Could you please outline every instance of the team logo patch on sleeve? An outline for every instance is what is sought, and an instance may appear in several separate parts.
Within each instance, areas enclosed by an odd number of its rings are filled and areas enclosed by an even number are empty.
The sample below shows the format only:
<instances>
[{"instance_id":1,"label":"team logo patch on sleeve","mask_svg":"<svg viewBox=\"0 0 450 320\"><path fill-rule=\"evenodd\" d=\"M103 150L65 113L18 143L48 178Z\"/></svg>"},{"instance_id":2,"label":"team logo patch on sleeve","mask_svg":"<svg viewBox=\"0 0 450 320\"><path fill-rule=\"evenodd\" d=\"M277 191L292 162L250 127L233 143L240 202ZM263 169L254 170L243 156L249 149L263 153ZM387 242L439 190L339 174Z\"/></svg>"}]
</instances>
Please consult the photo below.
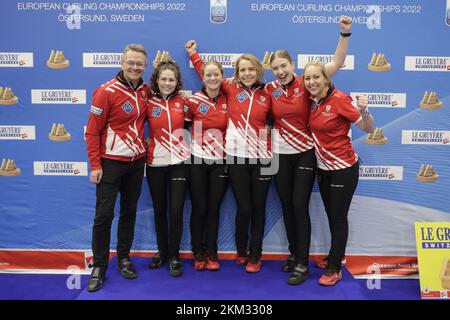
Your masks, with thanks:
<instances>
[{"instance_id":1,"label":"team logo patch on sleeve","mask_svg":"<svg viewBox=\"0 0 450 320\"><path fill-rule=\"evenodd\" d=\"M244 91L243 91L237 95L236 98L240 101L238 102L243 103L247 98L248 100L248 96L246 92Z\"/></svg>"},{"instance_id":2,"label":"team logo patch on sleeve","mask_svg":"<svg viewBox=\"0 0 450 320\"><path fill-rule=\"evenodd\" d=\"M184 105L184 111L186 114L189 110L189 106L188 105Z\"/></svg>"},{"instance_id":3,"label":"team logo patch on sleeve","mask_svg":"<svg viewBox=\"0 0 450 320\"><path fill-rule=\"evenodd\" d=\"M272 94L275 99L278 99L282 94L282 93L281 89L277 88Z\"/></svg>"},{"instance_id":4,"label":"team logo patch on sleeve","mask_svg":"<svg viewBox=\"0 0 450 320\"><path fill-rule=\"evenodd\" d=\"M128 114L130 114L134 107L133 106L128 100L122 107L123 110Z\"/></svg>"},{"instance_id":5,"label":"team logo patch on sleeve","mask_svg":"<svg viewBox=\"0 0 450 320\"><path fill-rule=\"evenodd\" d=\"M160 107L154 106L152 110L152 116L156 117L160 117L161 116L162 108Z\"/></svg>"},{"instance_id":6,"label":"team logo patch on sleeve","mask_svg":"<svg viewBox=\"0 0 450 320\"><path fill-rule=\"evenodd\" d=\"M197 110L199 110L197 111L204 115L209 111L209 106L206 106L208 105L202 103L201 105L200 103L200 105Z\"/></svg>"},{"instance_id":7,"label":"team logo patch on sleeve","mask_svg":"<svg viewBox=\"0 0 450 320\"><path fill-rule=\"evenodd\" d=\"M91 105L91 107L90 112L98 116L101 116L103 112L103 109L95 106L93 105Z\"/></svg>"}]
</instances>

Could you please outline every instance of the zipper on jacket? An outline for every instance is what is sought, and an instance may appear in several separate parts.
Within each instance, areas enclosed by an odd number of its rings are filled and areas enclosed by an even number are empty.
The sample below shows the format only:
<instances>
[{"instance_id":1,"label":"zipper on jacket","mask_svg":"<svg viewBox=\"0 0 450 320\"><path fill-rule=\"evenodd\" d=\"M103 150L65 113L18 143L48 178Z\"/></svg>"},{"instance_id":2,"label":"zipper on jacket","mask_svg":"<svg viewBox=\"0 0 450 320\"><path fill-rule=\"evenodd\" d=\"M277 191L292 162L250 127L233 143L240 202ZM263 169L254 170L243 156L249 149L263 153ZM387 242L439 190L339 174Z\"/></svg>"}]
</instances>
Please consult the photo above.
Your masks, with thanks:
<instances>
[{"instance_id":1,"label":"zipper on jacket","mask_svg":"<svg viewBox=\"0 0 450 320\"><path fill-rule=\"evenodd\" d=\"M166 109L168 120L169 137L169 141L171 156L173 153L172 137L172 133L171 120L170 113L169 100L167 99L165 99L166 105Z\"/></svg>"},{"instance_id":2,"label":"zipper on jacket","mask_svg":"<svg viewBox=\"0 0 450 320\"><path fill-rule=\"evenodd\" d=\"M247 137L248 135L249 118L250 116L251 110L253 105L254 91L249 91L251 92L250 99L249 107L247 113L246 122L245 133Z\"/></svg>"},{"instance_id":3,"label":"zipper on jacket","mask_svg":"<svg viewBox=\"0 0 450 320\"><path fill-rule=\"evenodd\" d=\"M112 151L114 147L116 139L117 134L115 133L114 132L114 136L111 146L110 151Z\"/></svg>"}]
</instances>

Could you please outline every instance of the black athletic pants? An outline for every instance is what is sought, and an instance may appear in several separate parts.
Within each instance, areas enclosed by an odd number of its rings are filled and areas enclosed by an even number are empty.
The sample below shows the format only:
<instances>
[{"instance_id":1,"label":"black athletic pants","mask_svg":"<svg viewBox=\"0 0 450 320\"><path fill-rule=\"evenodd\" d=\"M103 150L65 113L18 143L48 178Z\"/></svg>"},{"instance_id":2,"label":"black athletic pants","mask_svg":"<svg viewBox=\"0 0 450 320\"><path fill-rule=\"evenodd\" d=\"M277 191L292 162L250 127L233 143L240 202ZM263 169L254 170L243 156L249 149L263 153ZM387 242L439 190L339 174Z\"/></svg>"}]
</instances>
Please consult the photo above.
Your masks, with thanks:
<instances>
[{"instance_id":1,"label":"black athletic pants","mask_svg":"<svg viewBox=\"0 0 450 320\"><path fill-rule=\"evenodd\" d=\"M341 266L341 261L344 257L348 236L348 213L354 192L355 192L359 178L359 162L350 167L345 169L329 171L318 169L318 179L321 196L323 201L328 218L331 235L331 246L328 258L329 269L340 270Z\"/></svg>"},{"instance_id":2,"label":"black athletic pants","mask_svg":"<svg viewBox=\"0 0 450 320\"><path fill-rule=\"evenodd\" d=\"M257 258L261 257L265 222L265 210L266 202L271 180L271 176L262 174L261 169L270 165L268 164L262 164L260 159L252 159L244 158L230 157L227 161L229 170L229 174L234 196L236 200L237 207L235 236L236 246L238 254L243 255L247 254L249 238L249 228L250 226L250 243L249 247L251 255Z\"/></svg>"},{"instance_id":3,"label":"black athletic pants","mask_svg":"<svg viewBox=\"0 0 450 320\"><path fill-rule=\"evenodd\" d=\"M103 175L100 183L96 185L96 210L93 228L92 241L92 247L94 258L94 267L108 267L112 223L114 216L114 209L118 193L120 192L120 212L117 235L117 254L120 258L128 256L132 246L134 236L134 232L138 199L141 193L143 175L145 162L143 158L132 162L125 162L107 159L102 159L102 165Z\"/></svg>"},{"instance_id":4,"label":"black athletic pants","mask_svg":"<svg viewBox=\"0 0 450 320\"><path fill-rule=\"evenodd\" d=\"M220 206L227 189L228 181L228 174L224 159L220 163L212 162L215 160L207 160L193 156L190 168L190 189L192 208L190 220L190 229L192 250L194 254L201 253L217 253L217 244Z\"/></svg>"},{"instance_id":5,"label":"black athletic pants","mask_svg":"<svg viewBox=\"0 0 450 320\"><path fill-rule=\"evenodd\" d=\"M275 154L274 157L279 156L279 168L275 178L276 187L280 200L282 206L284 223L289 246L289 252L295 256L295 262L308 265L311 234L311 225L309 211L309 204L312 190L316 175L316 158L314 152L314 148L305 152L293 154Z\"/></svg>"},{"instance_id":6,"label":"black athletic pants","mask_svg":"<svg viewBox=\"0 0 450 320\"><path fill-rule=\"evenodd\" d=\"M170 259L178 257L183 228L183 212L186 192L188 185L189 170L187 164L181 163L181 164L158 167L147 166L146 173L154 210L154 215L158 249L165 256ZM167 218L167 213L169 216L169 222Z\"/></svg>"}]
</instances>

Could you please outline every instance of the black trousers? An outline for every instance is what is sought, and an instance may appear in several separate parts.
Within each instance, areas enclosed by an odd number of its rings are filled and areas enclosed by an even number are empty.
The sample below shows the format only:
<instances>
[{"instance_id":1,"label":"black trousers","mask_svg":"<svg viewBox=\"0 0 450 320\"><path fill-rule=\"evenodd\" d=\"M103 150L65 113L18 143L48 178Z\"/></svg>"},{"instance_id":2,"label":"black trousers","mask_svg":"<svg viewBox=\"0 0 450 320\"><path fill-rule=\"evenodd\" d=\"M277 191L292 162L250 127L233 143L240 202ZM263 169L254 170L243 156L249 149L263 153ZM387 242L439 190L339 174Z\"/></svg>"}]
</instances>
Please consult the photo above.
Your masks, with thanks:
<instances>
[{"instance_id":1,"label":"black trousers","mask_svg":"<svg viewBox=\"0 0 450 320\"><path fill-rule=\"evenodd\" d=\"M119 257L126 257L129 253L131 249L134 236L137 206L138 201L141 191L145 162L143 158L132 162L124 162L107 159L102 159L102 165L103 175L101 181L96 187L96 210L93 228L92 243L92 247L95 267L108 267L112 221L114 217L114 209L118 193L120 192L120 213L118 225L117 244L117 253Z\"/></svg>"},{"instance_id":2,"label":"black trousers","mask_svg":"<svg viewBox=\"0 0 450 320\"><path fill-rule=\"evenodd\" d=\"M229 174L232 187L237 206L235 235L236 247L238 254L243 255L247 253L249 249L251 255L258 258L261 256L264 233L265 221L265 210L267 197L271 181L271 176L262 174L261 169L270 165L264 164L257 158L257 163L253 163L256 159L246 159L234 157L230 157L227 161L229 169ZM249 242L249 227L250 229L250 245Z\"/></svg>"},{"instance_id":3,"label":"black trousers","mask_svg":"<svg viewBox=\"0 0 450 320\"><path fill-rule=\"evenodd\" d=\"M226 165L223 163L215 163L210 160L201 159L193 156L190 168L190 189L192 208L190 220L190 229L192 250L194 254L206 252L209 253L217 253L217 244L220 206L227 189L228 183L228 174Z\"/></svg>"},{"instance_id":4,"label":"black trousers","mask_svg":"<svg viewBox=\"0 0 450 320\"><path fill-rule=\"evenodd\" d=\"M309 203L316 175L316 160L314 148L305 152L294 154L275 154L274 157L279 156L279 169L275 177L275 183L282 207L283 213L283 217L290 253L295 256L295 262L307 265L308 263L311 235L311 224L309 212Z\"/></svg>"},{"instance_id":5,"label":"black trousers","mask_svg":"<svg viewBox=\"0 0 450 320\"><path fill-rule=\"evenodd\" d=\"M155 167L147 166L146 173L151 196L153 203L155 224L158 248L161 253L169 258L174 258L179 256L179 251L183 228L183 212L186 192L188 185L189 170L187 164L181 164L159 167ZM170 217L168 222L167 215Z\"/></svg>"},{"instance_id":6,"label":"black trousers","mask_svg":"<svg viewBox=\"0 0 450 320\"><path fill-rule=\"evenodd\" d=\"M345 256L345 252L348 236L348 213L352 199L358 183L359 177L359 162L350 167L345 169L329 171L318 169L318 179L321 196L323 201L328 218L331 235L331 246L328 258L328 263L331 269L340 270L341 264L341 259Z\"/></svg>"}]
</instances>

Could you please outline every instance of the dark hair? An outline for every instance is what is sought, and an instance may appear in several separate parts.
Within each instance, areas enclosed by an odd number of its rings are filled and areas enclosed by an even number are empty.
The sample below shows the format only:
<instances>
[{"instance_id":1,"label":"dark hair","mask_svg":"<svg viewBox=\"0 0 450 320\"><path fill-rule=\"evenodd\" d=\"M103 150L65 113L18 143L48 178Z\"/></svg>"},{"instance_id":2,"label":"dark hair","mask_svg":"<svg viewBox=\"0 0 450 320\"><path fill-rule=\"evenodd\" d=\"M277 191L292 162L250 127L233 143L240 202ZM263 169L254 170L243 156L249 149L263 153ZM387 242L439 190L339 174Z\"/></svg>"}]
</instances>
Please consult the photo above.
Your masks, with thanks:
<instances>
[{"instance_id":1,"label":"dark hair","mask_svg":"<svg viewBox=\"0 0 450 320\"><path fill-rule=\"evenodd\" d=\"M177 95L182 88L183 84L182 82L180 69L176 62L172 60L168 60L166 61L162 61L153 72L150 79L150 86L151 90L155 93L160 93L159 90L157 81L161 73L166 70L171 70L174 74L177 80L177 84L174 91L175 95L176 93Z\"/></svg>"}]
</instances>

